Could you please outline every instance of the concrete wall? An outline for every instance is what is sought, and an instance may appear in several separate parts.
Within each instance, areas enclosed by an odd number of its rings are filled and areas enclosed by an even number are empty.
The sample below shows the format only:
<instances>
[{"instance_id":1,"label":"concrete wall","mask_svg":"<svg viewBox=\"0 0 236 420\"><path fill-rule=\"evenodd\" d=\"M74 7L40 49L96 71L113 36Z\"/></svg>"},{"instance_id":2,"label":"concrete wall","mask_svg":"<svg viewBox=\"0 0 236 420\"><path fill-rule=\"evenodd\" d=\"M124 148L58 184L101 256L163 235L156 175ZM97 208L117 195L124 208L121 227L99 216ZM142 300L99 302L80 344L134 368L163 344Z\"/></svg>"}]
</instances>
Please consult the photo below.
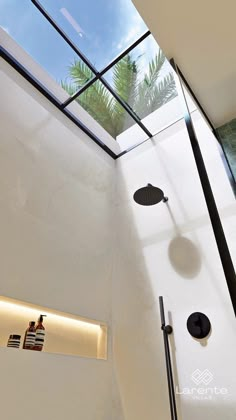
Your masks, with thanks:
<instances>
[{"instance_id":1,"label":"concrete wall","mask_svg":"<svg viewBox=\"0 0 236 420\"><path fill-rule=\"evenodd\" d=\"M236 61L235 50L236 28L235 24L236 4L234 0L227 0L223 2L213 0L192 2L185 0L167 2L163 0L148 0L144 2L140 0L133 0L133 2L168 58L174 57L203 106L217 127L236 117Z\"/></svg>"},{"instance_id":2,"label":"concrete wall","mask_svg":"<svg viewBox=\"0 0 236 420\"><path fill-rule=\"evenodd\" d=\"M218 420L225 418L231 420L235 419L235 394L236 388L234 356L236 343L235 328L235 319L213 234L184 122L180 121L148 142L117 161L116 219L118 223L113 281L113 312L114 356L115 370L126 419L131 420L153 419L169 420L167 385L159 313L158 296L163 294L167 319L174 326L174 333L171 339L171 347L175 379L179 392L183 392L185 388L205 388L204 384L196 386L191 377L196 368L202 371L208 369L214 377L208 387L227 388L227 394L199 395L194 390L194 395L179 395L177 398L179 418L183 420L197 420L201 419ZM194 121L197 132L233 258L236 262L236 206L234 197L219 154L215 140L202 118L195 112ZM168 204L161 204L151 207L141 207L131 199L136 189L149 183L161 187L169 198ZM189 335L186 326L187 317L196 310L207 314L212 324L212 333L209 339L200 343Z\"/></svg>"},{"instance_id":3,"label":"concrete wall","mask_svg":"<svg viewBox=\"0 0 236 420\"><path fill-rule=\"evenodd\" d=\"M111 208L114 174L114 161L35 90L1 59L0 66L1 99L0 110L0 206L1 210L0 225L0 251L1 255L0 278L0 294L63 311L106 322L111 334L111 303L112 235L113 225ZM45 420L55 418L59 420L81 418L88 420L110 420L112 399L112 366L110 347L107 361L89 360L76 357L38 354L8 349L1 349L0 366L1 370L0 389L2 398L1 407L2 416L8 420L23 419L41 419L43 414Z\"/></svg>"}]
</instances>

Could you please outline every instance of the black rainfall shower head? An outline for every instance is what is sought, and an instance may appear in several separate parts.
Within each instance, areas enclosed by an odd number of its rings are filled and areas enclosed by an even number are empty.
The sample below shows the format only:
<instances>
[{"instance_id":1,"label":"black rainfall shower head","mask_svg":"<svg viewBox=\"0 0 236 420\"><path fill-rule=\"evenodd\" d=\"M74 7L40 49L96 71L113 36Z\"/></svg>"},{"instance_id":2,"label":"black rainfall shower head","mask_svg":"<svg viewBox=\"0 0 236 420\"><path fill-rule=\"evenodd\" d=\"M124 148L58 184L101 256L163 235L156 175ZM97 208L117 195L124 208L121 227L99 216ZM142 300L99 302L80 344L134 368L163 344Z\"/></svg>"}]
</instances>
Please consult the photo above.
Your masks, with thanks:
<instances>
[{"instance_id":1,"label":"black rainfall shower head","mask_svg":"<svg viewBox=\"0 0 236 420\"><path fill-rule=\"evenodd\" d=\"M133 196L134 201L139 204L145 206L149 206L154 205L162 201L165 202L169 199L168 198L164 196L164 192L160 189L150 184L147 184L147 186L141 188L136 191Z\"/></svg>"}]
</instances>

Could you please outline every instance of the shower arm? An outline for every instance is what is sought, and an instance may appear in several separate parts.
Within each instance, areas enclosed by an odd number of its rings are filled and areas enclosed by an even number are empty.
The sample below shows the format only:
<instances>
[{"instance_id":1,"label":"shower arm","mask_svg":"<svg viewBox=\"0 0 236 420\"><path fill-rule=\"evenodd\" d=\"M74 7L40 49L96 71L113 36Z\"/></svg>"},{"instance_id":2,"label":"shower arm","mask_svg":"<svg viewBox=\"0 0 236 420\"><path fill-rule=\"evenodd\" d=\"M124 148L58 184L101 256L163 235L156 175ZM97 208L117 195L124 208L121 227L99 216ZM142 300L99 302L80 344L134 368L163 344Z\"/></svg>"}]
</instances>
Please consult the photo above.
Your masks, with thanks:
<instances>
[{"instance_id":1,"label":"shower arm","mask_svg":"<svg viewBox=\"0 0 236 420\"><path fill-rule=\"evenodd\" d=\"M165 350L166 369L168 385L169 399L171 418L171 420L178 420L176 405L175 395L174 382L173 377L171 360L168 335L170 335L173 331L173 330L172 326L168 325L165 324L165 316L163 298L161 295L159 298L160 315L161 321L161 329L163 333L164 348Z\"/></svg>"}]
</instances>

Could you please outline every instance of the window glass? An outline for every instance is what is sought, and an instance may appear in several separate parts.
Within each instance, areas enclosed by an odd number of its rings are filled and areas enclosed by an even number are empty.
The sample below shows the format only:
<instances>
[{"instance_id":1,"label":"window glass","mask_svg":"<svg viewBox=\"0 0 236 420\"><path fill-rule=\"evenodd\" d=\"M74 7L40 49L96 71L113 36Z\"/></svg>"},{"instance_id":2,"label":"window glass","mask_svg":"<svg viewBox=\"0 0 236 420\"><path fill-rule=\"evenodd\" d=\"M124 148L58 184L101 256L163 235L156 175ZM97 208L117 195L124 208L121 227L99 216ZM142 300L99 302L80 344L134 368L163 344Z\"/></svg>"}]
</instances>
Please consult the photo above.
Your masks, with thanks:
<instances>
[{"instance_id":1,"label":"window glass","mask_svg":"<svg viewBox=\"0 0 236 420\"><path fill-rule=\"evenodd\" d=\"M136 41L147 29L142 19L138 13L131 0L88 0L84 1L66 0L40 0L40 3L72 41L98 70L104 67L124 50Z\"/></svg>"},{"instance_id":2,"label":"window glass","mask_svg":"<svg viewBox=\"0 0 236 420\"><path fill-rule=\"evenodd\" d=\"M137 123L135 121L128 113L118 102L102 83L100 81L96 81L87 89L80 95L74 100L95 120L115 139L121 134Z\"/></svg>"},{"instance_id":3,"label":"window glass","mask_svg":"<svg viewBox=\"0 0 236 420\"><path fill-rule=\"evenodd\" d=\"M76 78L73 73L73 69L79 58L73 50L55 30L36 8L30 0L2 0L0 3L0 26L39 64L53 77L53 79L65 88L66 86L66 91L72 94L82 86L87 80L81 76ZM83 69L88 78L93 77L92 73L83 62Z\"/></svg>"},{"instance_id":4,"label":"window glass","mask_svg":"<svg viewBox=\"0 0 236 420\"><path fill-rule=\"evenodd\" d=\"M175 84L173 71L163 52L162 52L152 36L150 35L128 54L110 69L104 76L111 85L116 93L128 104L152 133L156 133L161 127L173 121L182 116L181 106L179 106ZM164 116L161 108L169 103L169 105L165 107L166 111Z\"/></svg>"}]
</instances>

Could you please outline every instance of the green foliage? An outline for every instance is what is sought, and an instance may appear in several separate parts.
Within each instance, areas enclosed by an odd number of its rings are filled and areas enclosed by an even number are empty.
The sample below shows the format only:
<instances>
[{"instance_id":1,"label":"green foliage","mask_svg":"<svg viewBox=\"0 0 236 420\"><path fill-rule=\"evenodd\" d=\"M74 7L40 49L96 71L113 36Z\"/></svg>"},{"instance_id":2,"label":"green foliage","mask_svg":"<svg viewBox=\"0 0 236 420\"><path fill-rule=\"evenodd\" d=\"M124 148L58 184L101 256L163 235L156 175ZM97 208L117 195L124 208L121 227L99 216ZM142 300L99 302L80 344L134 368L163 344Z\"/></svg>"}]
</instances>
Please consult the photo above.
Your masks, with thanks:
<instances>
[{"instance_id":1,"label":"green foliage","mask_svg":"<svg viewBox=\"0 0 236 420\"><path fill-rule=\"evenodd\" d=\"M164 77L160 77L166 60L163 53L160 49L159 52L149 64L148 69L143 78L140 80L141 73L139 59L133 60L130 54L121 59L112 69L112 84L115 91L133 110L138 116L141 119L148 115L172 99L177 95L175 87L174 78L171 72ZM100 81L96 81L76 99L81 106L114 138L134 124L134 121L126 111L110 93ZM73 64L69 66L68 76L71 83L67 81L61 82L62 87L71 95L87 83L94 75L90 69L80 60L75 60Z\"/></svg>"},{"instance_id":2,"label":"green foliage","mask_svg":"<svg viewBox=\"0 0 236 420\"><path fill-rule=\"evenodd\" d=\"M94 76L93 73L82 60L74 60L73 64L69 66L69 74L70 78L74 81L72 82L77 85L77 90L81 87Z\"/></svg>"}]
</instances>

